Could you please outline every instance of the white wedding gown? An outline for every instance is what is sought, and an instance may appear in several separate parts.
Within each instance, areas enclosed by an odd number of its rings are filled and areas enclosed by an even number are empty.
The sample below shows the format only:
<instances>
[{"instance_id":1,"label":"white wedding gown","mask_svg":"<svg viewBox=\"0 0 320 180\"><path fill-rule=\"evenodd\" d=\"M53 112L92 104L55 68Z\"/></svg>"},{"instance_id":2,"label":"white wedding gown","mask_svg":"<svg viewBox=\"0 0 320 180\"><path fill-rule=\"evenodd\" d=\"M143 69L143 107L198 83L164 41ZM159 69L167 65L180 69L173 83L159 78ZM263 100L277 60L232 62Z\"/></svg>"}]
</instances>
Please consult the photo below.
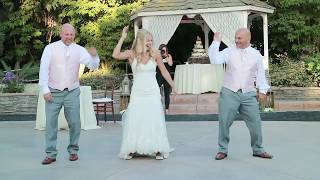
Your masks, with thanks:
<instances>
[{"instance_id":1,"label":"white wedding gown","mask_svg":"<svg viewBox=\"0 0 320 180\"><path fill-rule=\"evenodd\" d=\"M161 97L155 74L157 63L151 58L146 64L138 63L135 58L131 65L133 76L133 84L131 92L129 104L125 112L122 116L122 125L123 127L122 142L119 155L120 158L127 159L130 153L136 153L140 155L146 155L155 156L157 152L160 152L164 158L168 158L170 150L172 151L169 146L165 122L165 117L163 107L161 103Z\"/></svg>"}]
</instances>

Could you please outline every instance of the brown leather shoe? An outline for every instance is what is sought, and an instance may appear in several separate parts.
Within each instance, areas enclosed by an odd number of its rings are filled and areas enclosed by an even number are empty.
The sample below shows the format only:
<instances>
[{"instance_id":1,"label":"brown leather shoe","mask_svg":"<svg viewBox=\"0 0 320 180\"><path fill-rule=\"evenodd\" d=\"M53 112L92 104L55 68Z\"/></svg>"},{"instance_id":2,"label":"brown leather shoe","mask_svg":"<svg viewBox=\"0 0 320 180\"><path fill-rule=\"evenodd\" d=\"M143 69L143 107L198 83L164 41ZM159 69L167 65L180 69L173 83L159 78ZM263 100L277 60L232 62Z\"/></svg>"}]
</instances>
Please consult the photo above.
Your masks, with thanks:
<instances>
[{"instance_id":1,"label":"brown leather shoe","mask_svg":"<svg viewBox=\"0 0 320 180\"><path fill-rule=\"evenodd\" d=\"M69 159L70 161L74 161L78 160L78 155L76 154L70 154Z\"/></svg>"},{"instance_id":2,"label":"brown leather shoe","mask_svg":"<svg viewBox=\"0 0 320 180\"><path fill-rule=\"evenodd\" d=\"M258 157L263 158L270 159L274 158L272 157L274 156L266 152L264 152L260 154L253 154L254 157Z\"/></svg>"},{"instance_id":3,"label":"brown leather shoe","mask_svg":"<svg viewBox=\"0 0 320 180\"><path fill-rule=\"evenodd\" d=\"M54 158L46 157L42 162L43 165L47 165L52 163L56 161L56 158Z\"/></svg>"},{"instance_id":4,"label":"brown leather shoe","mask_svg":"<svg viewBox=\"0 0 320 180\"><path fill-rule=\"evenodd\" d=\"M226 158L227 156L227 154L222 152L218 152L215 157L215 160L221 160Z\"/></svg>"}]
</instances>

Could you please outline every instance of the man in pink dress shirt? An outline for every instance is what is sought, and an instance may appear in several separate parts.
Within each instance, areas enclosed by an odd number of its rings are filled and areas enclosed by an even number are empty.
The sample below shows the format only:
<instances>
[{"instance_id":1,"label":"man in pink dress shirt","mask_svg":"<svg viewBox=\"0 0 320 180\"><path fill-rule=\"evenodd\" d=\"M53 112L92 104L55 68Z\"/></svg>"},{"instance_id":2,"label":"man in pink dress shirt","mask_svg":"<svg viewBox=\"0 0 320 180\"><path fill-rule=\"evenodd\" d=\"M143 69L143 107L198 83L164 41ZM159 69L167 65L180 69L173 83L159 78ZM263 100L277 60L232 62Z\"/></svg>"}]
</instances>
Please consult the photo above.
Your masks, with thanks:
<instances>
[{"instance_id":1,"label":"man in pink dress shirt","mask_svg":"<svg viewBox=\"0 0 320 180\"><path fill-rule=\"evenodd\" d=\"M88 51L83 47L74 43L75 34L75 30L73 26L69 24L63 24L60 33L61 40L57 41L46 46L42 55L39 76L39 84L45 100L46 124L46 134L45 138L46 146L46 156L42 163L42 164L46 165L56 161L56 157L58 152L56 148L57 141L58 121L58 116L63 105L64 108L64 112L69 128L70 143L67 148L69 155L69 160L74 161L78 160L78 153L79 147L78 143L81 129L80 114L80 102L79 98L80 92L78 75L80 64L84 64L91 69L96 69L99 65L99 58L95 48L90 48Z\"/></svg>"},{"instance_id":2,"label":"man in pink dress shirt","mask_svg":"<svg viewBox=\"0 0 320 180\"><path fill-rule=\"evenodd\" d=\"M245 28L240 28L235 35L235 40L236 46L227 48L222 51L219 50L221 39L220 33L214 33L214 40L208 51L211 64L219 64L226 63L227 67L225 74L223 86L220 93L219 102L219 135L218 142L219 150L215 157L216 160L221 160L227 157L228 152L229 134L229 130L234 120L237 113L243 115L246 124L249 130L251 139L251 145L253 152L253 156L256 157L271 159L273 156L265 151L262 146L261 117L260 119L258 102L256 98L257 94L255 83L255 81L259 92L258 96L261 101L265 101L267 92L270 87L267 83L263 66L263 58L260 52L250 46L251 34L249 30Z\"/></svg>"}]
</instances>

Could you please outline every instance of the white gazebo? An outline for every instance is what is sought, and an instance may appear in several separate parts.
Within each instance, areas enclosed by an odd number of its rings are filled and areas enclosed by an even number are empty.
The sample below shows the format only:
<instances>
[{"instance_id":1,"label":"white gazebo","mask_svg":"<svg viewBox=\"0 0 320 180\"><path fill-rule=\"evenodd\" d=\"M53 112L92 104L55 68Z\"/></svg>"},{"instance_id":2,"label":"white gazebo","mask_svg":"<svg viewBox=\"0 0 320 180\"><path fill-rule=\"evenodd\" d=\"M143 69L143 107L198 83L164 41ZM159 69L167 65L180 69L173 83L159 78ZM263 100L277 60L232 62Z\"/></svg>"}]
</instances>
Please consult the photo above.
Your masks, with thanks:
<instances>
[{"instance_id":1,"label":"white gazebo","mask_svg":"<svg viewBox=\"0 0 320 180\"><path fill-rule=\"evenodd\" d=\"M152 33L154 37L154 46L157 47L163 43L167 44L173 35L180 23L194 23L201 26L205 37L205 48L207 51L209 44L208 36L210 29L214 32L220 32L222 35L222 41L228 46L232 46L234 43L234 35L236 30L242 27L250 27L253 18L262 17L263 21L263 28L264 60L265 68L268 69L268 28L267 13L273 13L275 8L265 3L258 0L150 0L143 8L133 14L130 19L134 20L135 33L140 28L144 28ZM182 16L186 16L190 19L185 20Z\"/></svg>"}]
</instances>

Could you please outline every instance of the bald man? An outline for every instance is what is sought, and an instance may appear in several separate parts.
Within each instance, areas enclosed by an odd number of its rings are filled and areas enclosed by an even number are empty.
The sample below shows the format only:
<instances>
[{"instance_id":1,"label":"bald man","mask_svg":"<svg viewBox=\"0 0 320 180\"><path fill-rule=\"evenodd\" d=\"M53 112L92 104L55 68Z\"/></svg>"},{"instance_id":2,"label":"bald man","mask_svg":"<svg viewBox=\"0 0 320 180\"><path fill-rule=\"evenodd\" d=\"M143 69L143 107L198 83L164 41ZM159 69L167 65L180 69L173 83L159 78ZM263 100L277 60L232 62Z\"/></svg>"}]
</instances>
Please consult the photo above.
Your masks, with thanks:
<instances>
[{"instance_id":1,"label":"bald man","mask_svg":"<svg viewBox=\"0 0 320 180\"><path fill-rule=\"evenodd\" d=\"M258 97L263 101L265 101L267 92L270 88L266 81L265 72L263 65L263 58L260 52L250 46L251 34L249 30L245 28L241 28L235 32L235 40L236 46L227 48L220 52L219 53L219 48L221 40L221 36L219 32L214 34L214 39L208 50L209 57L212 64L220 64L225 63L227 67L225 74L223 86L220 93L219 102L219 131L218 144L219 150L215 157L216 160L221 160L227 157L228 153L229 133L229 129L233 122L238 111L244 118L244 120L249 130L251 138L251 145L253 152L253 156L256 157L271 159L273 156L265 151L262 146L261 118L260 118L258 102L256 98L257 94L257 87L259 91Z\"/></svg>"},{"instance_id":2,"label":"bald man","mask_svg":"<svg viewBox=\"0 0 320 180\"><path fill-rule=\"evenodd\" d=\"M83 47L74 43L75 34L75 30L73 26L69 24L63 24L60 31L61 40L53 43L46 46L42 55L41 60L39 76L39 84L42 91L45 102L46 124L45 146L46 156L42 163L42 164L46 165L56 161L56 157L58 152L56 148L57 141L58 121L58 116L63 105L64 108L64 112L70 131L69 129L70 142L67 148L69 155L69 160L74 161L78 160L79 140L81 127L80 118L80 102L79 98L80 92L78 75L80 64L85 64L90 69L94 69L98 68L100 60L95 48L90 48L88 51Z\"/></svg>"}]
</instances>

